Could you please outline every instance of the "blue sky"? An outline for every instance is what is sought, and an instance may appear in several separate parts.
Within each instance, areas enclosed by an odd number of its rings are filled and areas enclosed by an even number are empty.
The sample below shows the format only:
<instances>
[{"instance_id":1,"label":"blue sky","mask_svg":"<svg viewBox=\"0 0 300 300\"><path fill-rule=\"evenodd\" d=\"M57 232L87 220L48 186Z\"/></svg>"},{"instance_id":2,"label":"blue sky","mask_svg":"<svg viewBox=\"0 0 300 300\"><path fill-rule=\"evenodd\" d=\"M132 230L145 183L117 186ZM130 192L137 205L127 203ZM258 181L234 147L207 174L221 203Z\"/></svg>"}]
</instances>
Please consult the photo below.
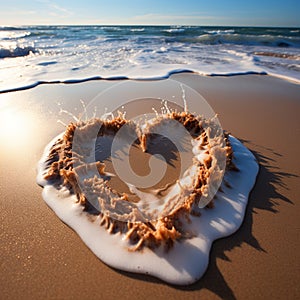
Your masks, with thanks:
<instances>
[{"instance_id":1,"label":"blue sky","mask_svg":"<svg viewBox=\"0 0 300 300\"><path fill-rule=\"evenodd\" d=\"M300 0L210 0L135 0L86 0L82 1L70 0L8 0L1 2L0 21L0 25L73 24L119 24L188 25L224 25L247 26L283 26L300 27Z\"/></svg>"}]
</instances>

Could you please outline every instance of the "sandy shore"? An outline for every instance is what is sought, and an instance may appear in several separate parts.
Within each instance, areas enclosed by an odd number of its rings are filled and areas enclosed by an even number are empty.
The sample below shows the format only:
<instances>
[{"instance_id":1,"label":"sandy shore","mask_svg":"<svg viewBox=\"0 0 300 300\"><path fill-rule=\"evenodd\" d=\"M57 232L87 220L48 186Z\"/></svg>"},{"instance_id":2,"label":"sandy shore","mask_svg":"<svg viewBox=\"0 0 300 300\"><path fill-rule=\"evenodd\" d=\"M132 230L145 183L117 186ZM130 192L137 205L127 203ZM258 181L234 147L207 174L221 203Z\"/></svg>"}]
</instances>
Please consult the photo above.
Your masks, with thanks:
<instances>
[{"instance_id":1,"label":"sandy shore","mask_svg":"<svg viewBox=\"0 0 300 300\"><path fill-rule=\"evenodd\" d=\"M254 189L251 194L244 222L241 227L234 235L214 242L207 271L201 280L191 286L183 287L170 286L154 278L114 270L102 263L82 242L77 234L60 221L44 202L41 195L42 190L36 183L36 166L46 144L65 128L56 120L70 121L70 116L59 115L60 107L72 108L71 112L75 114L81 109L80 99L91 99L103 90L116 83L100 81L69 85L42 85L33 89L0 95L0 120L1 156L0 160L1 222L1 266L0 275L1 299L39 299L43 298L66 299L110 299L114 298L133 299L164 299L168 298L187 299L292 299L299 298L300 263L299 220L299 192L300 86L286 81L268 76L201 77L193 74L181 74L172 77L200 92L218 114L223 128L241 140L256 156L260 165L260 172Z\"/></svg>"}]
</instances>

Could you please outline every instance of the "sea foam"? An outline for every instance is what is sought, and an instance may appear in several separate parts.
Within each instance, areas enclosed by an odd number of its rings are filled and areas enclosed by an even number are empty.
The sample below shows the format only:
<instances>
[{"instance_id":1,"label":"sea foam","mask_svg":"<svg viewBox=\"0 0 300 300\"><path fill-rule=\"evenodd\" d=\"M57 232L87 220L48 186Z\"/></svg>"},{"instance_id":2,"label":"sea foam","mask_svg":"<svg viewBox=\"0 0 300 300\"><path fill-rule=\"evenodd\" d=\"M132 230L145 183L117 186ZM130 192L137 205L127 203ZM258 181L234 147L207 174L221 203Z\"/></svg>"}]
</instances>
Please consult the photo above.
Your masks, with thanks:
<instances>
[{"instance_id":1,"label":"sea foam","mask_svg":"<svg viewBox=\"0 0 300 300\"><path fill-rule=\"evenodd\" d=\"M42 81L62 81L77 79L83 79L97 76L102 78L123 77L134 79L147 79L164 78L176 70L186 70L205 75L217 74L223 76L236 74L263 73L290 78L299 83L300 78L299 64L300 54L300 35L298 29L279 28L223 27L169 26L27 26L15 28L11 27L0 27L0 75L2 79L0 83L0 91L4 92ZM272 53L272 55L261 55L256 53ZM50 61L55 61L55 64L45 64Z\"/></svg>"},{"instance_id":2,"label":"sea foam","mask_svg":"<svg viewBox=\"0 0 300 300\"><path fill-rule=\"evenodd\" d=\"M105 263L115 268L127 271L152 275L172 284L181 285L191 284L200 279L203 275L208 266L210 249L214 240L234 233L242 224L249 195L254 184L258 171L258 165L252 153L235 138L230 135L230 140L234 153L234 162L239 170L238 174L227 172L224 179L231 185L222 184L221 189L217 194L217 198L213 209L202 209L200 217L190 216L191 222L187 225L194 234L194 238L176 242L171 250L166 253L161 247L154 250L146 248L141 251L128 251L128 243L121 233L113 235L99 225L99 218L91 219L88 214L77 201L76 196L71 194L66 188L58 189L44 180L45 164L49 151L56 139L51 142L46 148L43 156L39 163L38 176L37 180L40 185L44 186L43 197L47 203L54 211L60 219L74 229L93 253Z\"/></svg>"}]
</instances>

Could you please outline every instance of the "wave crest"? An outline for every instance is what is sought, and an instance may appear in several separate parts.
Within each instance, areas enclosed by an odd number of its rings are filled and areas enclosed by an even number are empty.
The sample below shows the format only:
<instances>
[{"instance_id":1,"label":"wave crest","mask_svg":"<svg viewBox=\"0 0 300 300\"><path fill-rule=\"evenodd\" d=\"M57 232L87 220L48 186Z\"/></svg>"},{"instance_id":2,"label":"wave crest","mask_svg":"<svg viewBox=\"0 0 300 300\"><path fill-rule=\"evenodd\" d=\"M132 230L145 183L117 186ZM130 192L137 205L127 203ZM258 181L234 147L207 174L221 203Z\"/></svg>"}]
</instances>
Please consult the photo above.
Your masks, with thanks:
<instances>
[{"instance_id":1,"label":"wave crest","mask_svg":"<svg viewBox=\"0 0 300 300\"><path fill-rule=\"evenodd\" d=\"M38 51L38 50L31 46L22 47L18 46L14 48L8 48L10 49L4 48L0 48L0 58L15 57L20 57L29 55L32 53L37 53Z\"/></svg>"},{"instance_id":2,"label":"wave crest","mask_svg":"<svg viewBox=\"0 0 300 300\"><path fill-rule=\"evenodd\" d=\"M285 47L295 47L300 48L300 37L299 39L282 36L262 35L245 35L233 33L209 33L203 34L197 37L185 37L179 38L181 42L196 43L200 43L209 45L224 44L243 45L262 46Z\"/></svg>"}]
</instances>

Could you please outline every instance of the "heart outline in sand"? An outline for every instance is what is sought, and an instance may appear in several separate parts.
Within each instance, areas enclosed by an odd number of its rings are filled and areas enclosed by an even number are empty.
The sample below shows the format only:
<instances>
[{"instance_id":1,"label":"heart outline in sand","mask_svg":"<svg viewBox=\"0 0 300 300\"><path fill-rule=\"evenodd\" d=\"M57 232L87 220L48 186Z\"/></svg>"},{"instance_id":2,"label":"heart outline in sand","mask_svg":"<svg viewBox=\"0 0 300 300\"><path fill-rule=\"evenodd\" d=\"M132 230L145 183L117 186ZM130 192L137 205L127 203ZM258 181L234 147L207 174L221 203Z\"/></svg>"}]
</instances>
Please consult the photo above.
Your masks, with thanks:
<instances>
[{"instance_id":1,"label":"heart outline in sand","mask_svg":"<svg viewBox=\"0 0 300 300\"><path fill-rule=\"evenodd\" d=\"M153 84L156 86L158 82L142 83L143 88L134 93L130 87L124 87L124 83L118 84L111 89L98 95L85 107L83 115L93 115L95 118L94 110L91 114L91 108L101 105L106 106L105 99L112 99L117 95L123 95L120 91L125 89L131 91L129 96L122 98L122 102L109 113L107 113L107 108L98 123L86 129L87 123L84 122L80 128L76 128L73 140L73 153L79 153L75 160L80 156L80 162L75 166L82 169L82 164L89 165L89 170L93 175L99 178L108 177L111 175L104 172L104 168L99 169L99 165L93 164L97 161L95 157L95 145L97 140L97 136L101 130L107 134L114 137L111 150L111 153L116 153L118 150L123 149L119 153L122 157L117 158L112 154L111 156L114 168L117 174L127 185L131 191L139 192L140 198L148 195L138 191L135 187L148 187L155 184L164 174L164 166L162 157L152 157L149 162L151 171L149 176L137 176L132 170L128 161L129 155L128 150L124 156L124 148L122 144L124 137L130 138L129 145L132 145L137 138L140 142L140 148L145 152L145 141L143 142L144 137L151 134L159 134L167 138L179 148L182 148L182 141L190 141L190 149L195 149L195 133L190 132L177 120L168 117L177 110L187 110L186 96L191 97L191 94L199 101L198 108L204 111L206 115L214 116L213 121L207 122L198 118L198 120L204 128L211 141L224 147L223 131L215 114L204 98L191 88L184 86L180 83L173 80L168 81L172 88L168 87L167 91L176 89L181 92L182 97L180 105L174 102L174 95L164 95L165 99L159 98L153 98L157 93L158 88L153 88ZM161 106L161 114L157 109L153 108L139 115L131 116L130 120L126 120L125 124L119 124L112 129L112 125L108 123L116 114L122 123L125 118L126 110L129 103L134 103L135 110L139 103L148 98L155 99ZM110 214L110 212L115 210L115 203L107 205L107 203L99 206L99 202L97 199L90 199L90 203L99 211L104 211L109 215L122 221L140 221L145 222L149 217L149 213L146 217L138 208L139 218L136 214L133 218L128 211L128 202L125 203L124 212L122 218L114 213ZM206 191L207 197L202 196L202 200L197 202L199 207L204 207L210 202L216 193L221 183L225 171L226 161L226 154L219 154L218 166L219 180ZM85 190L86 172L77 174L77 179L79 183L81 190L92 198L94 198L94 193ZM180 167L181 165L180 179L182 178L183 172L187 170L187 162L182 160L180 155ZM164 217L169 214L170 210L155 215L149 219ZM181 194L192 194L193 188L190 187ZM101 128L109 125L114 132L107 133L108 130ZM132 210L136 208L135 203L130 209ZM129 174L131 174L131 180L127 180ZM154 179L154 182L149 182L149 178ZM173 126L173 134L169 130ZM115 138L116 131L119 138ZM117 195L110 194L110 198ZM171 108L174 103L176 108ZM132 181L133 177L135 180L134 184ZM142 94L143 98L139 98ZM139 184L135 183L139 180ZM103 194L107 194L106 190ZM109 103L112 110L111 103Z\"/></svg>"}]
</instances>

